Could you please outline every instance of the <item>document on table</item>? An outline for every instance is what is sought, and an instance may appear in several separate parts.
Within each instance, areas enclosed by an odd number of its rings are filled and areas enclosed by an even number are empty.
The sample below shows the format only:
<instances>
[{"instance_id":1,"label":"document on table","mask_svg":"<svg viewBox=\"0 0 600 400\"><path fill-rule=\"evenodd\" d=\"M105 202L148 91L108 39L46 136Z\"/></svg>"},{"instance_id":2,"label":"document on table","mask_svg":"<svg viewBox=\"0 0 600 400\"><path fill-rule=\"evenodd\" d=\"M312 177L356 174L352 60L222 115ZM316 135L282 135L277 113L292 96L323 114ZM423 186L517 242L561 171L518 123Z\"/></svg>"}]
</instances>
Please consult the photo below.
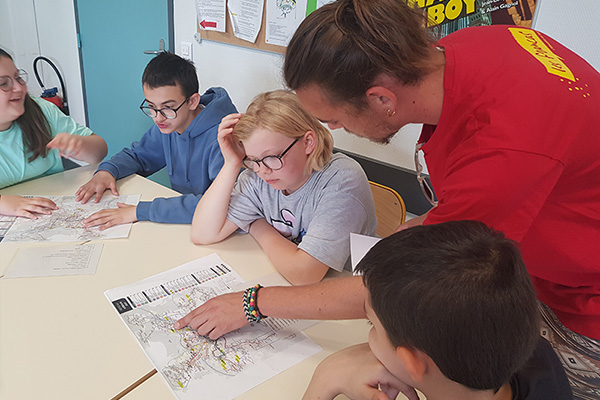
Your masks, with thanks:
<instances>
[{"instance_id":1,"label":"document on table","mask_svg":"<svg viewBox=\"0 0 600 400\"><path fill-rule=\"evenodd\" d=\"M0 242L1 242L6 234L15 222L17 218L17 217L10 216L0 215Z\"/></svg>"},{"instance_id":2,"label":"document on table","mask_svg":"<svg viewBox=\"0 0 600 400\"><path fill-rule=\"evenodd\" d=\"M1 242L77 242L89 240L120 238L126 238L129 234L132 224L122 224L100 231L98 227L85 228L82 221L89 216L100 210L118 208L117 203L124 203L137 206L141 195L125 195L119 196L105 195L98 204L92 200L84 204L76 201L73 195L67 196L38 196L48 198L54 202L58 208L48 215L38 215L38 219L30 219L19 216L7 229Z\"/></svg>"},{"instance_id":3,"label":"document on table","mask_svg":"<svg viewBox=\"0 0 600 400\"><path fill-rule=\"evenodd\" d=\"M39 247L31 247L19 249L11 262L5 275L5 278L39 277L46 276L81 275L95 274L103 248L103 244L85 244L83 245L49 246Z\"/></svg>"},{"instance_id":4,"label":"document on table","mask_svg":"<svg viewBox=\"0 0 600 400\"><path fill-rule=\"evenodd\" d=\"M251 324L215 340L211 340L188 327L178 330L173 327L175 322L211 298L218 295L234 291L245 281L215 253L133 284L106 291L105 295L134 336L176 397L181 400L194 399L226 400L234 398L318 352L322 349L302 332L304 321L269 318Z\"/></svg>"}]
</instances>

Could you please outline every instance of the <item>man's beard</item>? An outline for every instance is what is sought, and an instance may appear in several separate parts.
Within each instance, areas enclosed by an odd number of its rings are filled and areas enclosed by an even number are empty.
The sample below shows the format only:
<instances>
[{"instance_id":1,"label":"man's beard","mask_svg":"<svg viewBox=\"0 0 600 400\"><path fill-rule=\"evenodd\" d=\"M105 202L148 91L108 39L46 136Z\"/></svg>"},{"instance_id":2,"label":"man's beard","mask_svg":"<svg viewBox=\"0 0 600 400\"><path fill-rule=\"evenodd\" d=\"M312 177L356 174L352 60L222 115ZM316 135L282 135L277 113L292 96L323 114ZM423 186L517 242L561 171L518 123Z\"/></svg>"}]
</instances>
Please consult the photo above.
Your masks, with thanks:
<instances>
[{"instance_id":1,"label":"man's beard","mask_svg":"<svg viewBox=\"0 0 600 400\"><path fill-rule=\"evenodd\" d=\"M361 137L367 138L370 141L374 143L385 145L389 144L391 140L399 130L397 130L391 131L395 128L387 127L385 127L386 130L391 133L386 134L386 136L382 137L373 137L365 135L360 135L356 133L345 128L343 129L347 132L356 136Z\"/></svg>"}]
</instances>

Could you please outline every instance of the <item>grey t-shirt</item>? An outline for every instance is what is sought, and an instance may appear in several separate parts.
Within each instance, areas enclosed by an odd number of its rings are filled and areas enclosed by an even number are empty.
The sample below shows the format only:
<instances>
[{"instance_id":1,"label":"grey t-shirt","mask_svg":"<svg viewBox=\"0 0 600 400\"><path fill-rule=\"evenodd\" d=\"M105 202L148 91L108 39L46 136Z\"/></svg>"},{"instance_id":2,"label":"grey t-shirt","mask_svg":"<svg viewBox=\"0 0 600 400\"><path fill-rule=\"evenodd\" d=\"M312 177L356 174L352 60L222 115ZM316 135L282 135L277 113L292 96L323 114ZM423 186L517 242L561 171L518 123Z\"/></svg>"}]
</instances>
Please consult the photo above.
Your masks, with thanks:
<instances>
[{"instance_id":1,"label":"grey t-shirt","mask_svg":"<svg viewBox=\"0 0 600 400\"><path fill-rule=\"evenodd\" d=\"M243 230L247 231L251 223L257 219L264 218L285 237L297 244L299 248L306 252L321 262L338 271L349 265L350 245L350 232L374 236L376 231L377 223L372 195L366 175L358 163L345 155L338 153L332 156L330 161L319 171L315 171L301 188L287 196L281 191L274 189L251 170L246 170L241 173L232 192L227 218Z\"/></svg>"}]
</instances>

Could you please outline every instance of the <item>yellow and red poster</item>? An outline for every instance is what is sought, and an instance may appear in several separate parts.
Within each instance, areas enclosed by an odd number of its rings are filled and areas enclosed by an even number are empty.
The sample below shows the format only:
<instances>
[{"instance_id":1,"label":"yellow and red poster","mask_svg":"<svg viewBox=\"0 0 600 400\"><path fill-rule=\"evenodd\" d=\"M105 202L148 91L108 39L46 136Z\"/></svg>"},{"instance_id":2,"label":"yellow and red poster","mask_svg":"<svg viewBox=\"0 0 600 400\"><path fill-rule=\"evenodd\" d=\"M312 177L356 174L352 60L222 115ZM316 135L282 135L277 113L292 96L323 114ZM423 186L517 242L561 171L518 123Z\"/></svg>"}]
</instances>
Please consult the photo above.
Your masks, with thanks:
<instances>
[{"instance_id":1,"label":"yellow and red poster","mask_svg":"<svg viewBox=\"0 0 600 400\"><path fill-rule=\"evenodd\" d=\"M523 27L531 27L536 5L536 0L408 0L409 4L422 9L427 13L431 26L439 26L441 37L465 27L497 24L512 25Z\"/></svg>"}]
</instances>

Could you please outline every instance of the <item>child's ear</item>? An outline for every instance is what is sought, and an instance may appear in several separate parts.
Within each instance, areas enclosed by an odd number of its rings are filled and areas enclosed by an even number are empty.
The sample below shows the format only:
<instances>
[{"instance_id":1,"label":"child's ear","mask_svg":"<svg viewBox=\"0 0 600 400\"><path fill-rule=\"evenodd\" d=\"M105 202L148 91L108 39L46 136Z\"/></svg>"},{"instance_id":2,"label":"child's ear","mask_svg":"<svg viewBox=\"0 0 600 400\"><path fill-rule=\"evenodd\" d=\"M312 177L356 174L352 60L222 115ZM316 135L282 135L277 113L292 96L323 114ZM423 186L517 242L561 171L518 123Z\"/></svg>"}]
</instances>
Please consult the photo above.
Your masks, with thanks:
<instances>
[{"instance_id":1,"label":"child's ear","mask_svg":"<svg viewBox=\"0 0 600 400\"><path fill-rule=\"evenodd\" d=\"M305 152L307 155L311 154L314 150L316 146L316 137L314 132L312 131L307 131L305 134L304 138L304 142Z\"/></svg>"},{"instance_id":2,"label":"child's ear","mask_svg":"<svg viewBox=\"0 0 600 400\"><path fill-rule=\"evenodd\" d=\"M201 97L199 93L195 93L191 95L189 99L189 106L190 110L194 110L197 109L200 103Z\"/></svg>"},{"instance_id":3,"label":"child's ear","mask_svg":"<svg viewBox=\"0 0 600 400\"><path fill-rule=\"evenodd\" d=\"M427 370L427 364L423 358L423 353L417 350L406 347L400 346L396 348L397 356L401 359L407 371L415 382L421 382Z\"/></svg>"}]
</instances>

